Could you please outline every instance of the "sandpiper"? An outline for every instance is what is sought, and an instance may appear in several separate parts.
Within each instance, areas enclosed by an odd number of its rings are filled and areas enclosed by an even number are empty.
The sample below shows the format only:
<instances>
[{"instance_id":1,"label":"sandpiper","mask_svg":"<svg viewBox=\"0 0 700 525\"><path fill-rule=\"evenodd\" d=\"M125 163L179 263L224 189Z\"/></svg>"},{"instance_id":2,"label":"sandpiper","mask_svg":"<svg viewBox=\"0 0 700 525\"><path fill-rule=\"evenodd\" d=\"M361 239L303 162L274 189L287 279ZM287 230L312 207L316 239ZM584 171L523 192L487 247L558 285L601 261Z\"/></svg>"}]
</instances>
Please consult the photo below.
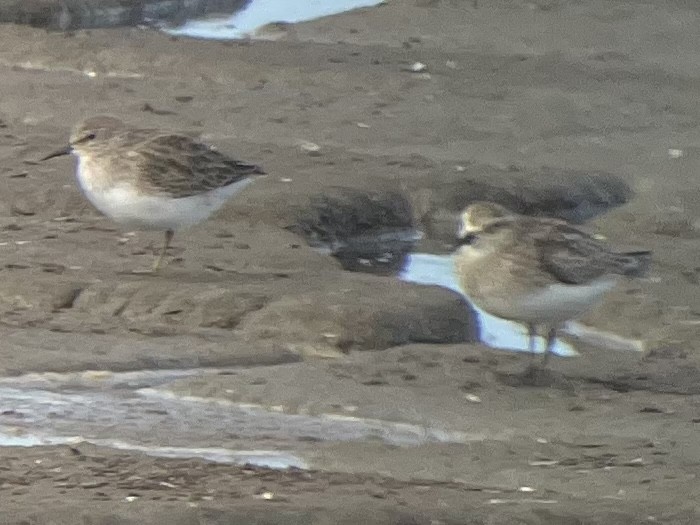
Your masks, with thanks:
<instances>
[{"instance_id":1,"label":"sandpiper","mask_svg":"<svg viewBox=\"0 0 700 525\"><path fill-rule=\"evenodd\" d=\"M546 366L559 329L566 321L580 317L602 300L623 276L640 277L648 271L651 263L651 251L616 253L601 241L561 220L529 217L516 214L499 205L487 201L470 204L463 212L458 233L460 244L454 255L456 275L462 289L469 298L482 309L498 317L526 324L530 338L530 351L534 352L537 327L542 326L548 329L542 369Z\"/></svg>"},{"instance_id":2,"label":"sandpiper","mask_svg":"<svg viewBox=\"0 0 700 525\"><path fill-rule=\"evenodd\" d=\"M131 127L115 117L102 115L89 118L78 124L71 135L69 145L41 159L46 160L71 153L78 157L77 178L84 195L99 211L119 224L132 229L165 231L165 240L163 248L153 265L154 272L160 268L175 231L186 228L203 221L254 180L255 176L265 174L260 167L230 158L215 149L188 136L156 129L142 129Z\"/></svg>"}]
</instances>

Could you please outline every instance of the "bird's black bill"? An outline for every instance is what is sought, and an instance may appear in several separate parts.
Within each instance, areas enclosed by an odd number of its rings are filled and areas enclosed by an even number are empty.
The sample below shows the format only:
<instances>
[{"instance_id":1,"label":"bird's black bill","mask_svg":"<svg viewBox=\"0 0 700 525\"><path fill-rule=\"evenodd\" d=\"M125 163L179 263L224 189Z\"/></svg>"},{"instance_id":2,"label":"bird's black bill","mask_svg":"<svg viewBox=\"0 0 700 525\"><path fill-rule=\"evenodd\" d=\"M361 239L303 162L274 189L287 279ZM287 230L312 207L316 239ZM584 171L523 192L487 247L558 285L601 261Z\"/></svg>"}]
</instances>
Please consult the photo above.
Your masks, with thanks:
<instances>
[{"instance_id":1,"label":"bird's black bill","mask_svg":"<svg viewBox=\"0 0 700 525\"><path fill-rule=\"evenodd\" d=\"M56 151L40 159L41 162L57 157L67 155L71 153L72 151L72 147L73 146L69 145Z\"/></svg>"},{"instance_id":2,"label":"bird's black bill","mask_svg":"<svg viewBox=\"0 0 700 525\"><path fill-rule=\"evenodd\" d=\"M468 233L465 235L460 237L459 240L459 245L470 245L474 243L478 238L478 235L474 233Z\"/></svg>"}]
</instances>

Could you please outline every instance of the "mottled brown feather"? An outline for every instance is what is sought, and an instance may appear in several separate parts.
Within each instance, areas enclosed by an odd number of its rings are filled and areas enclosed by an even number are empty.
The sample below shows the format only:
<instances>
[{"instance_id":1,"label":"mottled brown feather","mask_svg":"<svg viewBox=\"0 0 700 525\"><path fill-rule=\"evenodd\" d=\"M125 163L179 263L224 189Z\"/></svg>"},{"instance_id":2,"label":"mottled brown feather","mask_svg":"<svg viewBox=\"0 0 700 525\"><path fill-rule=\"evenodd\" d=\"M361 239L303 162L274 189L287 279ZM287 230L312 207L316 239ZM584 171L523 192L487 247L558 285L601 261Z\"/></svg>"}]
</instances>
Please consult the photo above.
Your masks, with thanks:
<instances>
[{"instance_id":1,"label":"mottled brown feather","mask_svg":"<svg viewBox=\"0 0 700 525\"><path fill-rule=\"evenodd\" d=\"M135 145L131 150L130 156L135 168L139 171L141 180L155 188L165 191L174 198L188 197L230 185L252 175L265 173L258 166L242 162L227 156L207 145L196 141L184 135L162 134L148 139Z\"/></svg>"},{"instance_id":2,"label":"mottled brown feather","mask_svg":"<svg viewBox=\"0 0 700 525\"><path fill-rule=\"evenodd\" d=\"M605 243L597 240L590 235L559 220L537 219L520 216L517 221L507 219L497 220L484 227L484 234L494 233L501 228L513 228L513 247L520 245L516 252L520 251L522 256L529 255L538 262L538 269L560 283L569 284L586 284L608 274L641 275L648 266L649 252L617 253L611 251Z\"/></svg>"}]
</instances>

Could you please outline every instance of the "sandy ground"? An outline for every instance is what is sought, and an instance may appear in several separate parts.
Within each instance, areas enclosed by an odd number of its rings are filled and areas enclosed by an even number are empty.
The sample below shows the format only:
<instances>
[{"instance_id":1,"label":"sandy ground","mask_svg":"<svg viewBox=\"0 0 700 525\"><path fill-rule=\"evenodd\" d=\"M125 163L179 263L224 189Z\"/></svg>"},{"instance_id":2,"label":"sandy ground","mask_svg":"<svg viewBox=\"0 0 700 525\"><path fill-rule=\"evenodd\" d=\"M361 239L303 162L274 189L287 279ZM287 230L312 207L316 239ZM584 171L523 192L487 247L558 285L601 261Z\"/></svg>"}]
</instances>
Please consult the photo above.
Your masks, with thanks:
<instances>
[{"instance_id":1,"label":"sandy ground","mask_svg":"<svg viewBox=\"0 0 700 525\"><path fill-rule=\"evenodd\" d=\"M156 385L158 392L197 400L256 404L289 414L331 414L410 424L454 436L407 447L375 440L345 442L297 438L312 470L282 472L180 459L159 459L87 445L0 449L0 514L2 523L370 523L587 524L700 522L698 473L700 452L699 230L700 68L696 59L700 9L687 2L590 1L567 0L479 2L396 0L375 8L265 32L269 40L237 43L188 41L134 28L61 34L5 25L0 34L0 275L0 367L6 377L38 372L237 367L234 372ZM391 277L344 272L336 260L315 252L288 229L300 205L332 185L405 191L429 237L422 248L445 253L456 210L470 198L470 188L537 201L552 184L562 199L599 190L581 182L590 173L613 178L633 191L630 201L595 219L589 226L620 245L653 249L654 269L650 278L621 287L583 322L642 342L644 354L613 352L579 343L580 357L556 360L552 367L561 378L548 389L521 385L517 375L529 358L469 343L477 331L460 297L444 289L399 283ZM159 276L132 275L129 271L149 266L160 235L121 231L85 204L74 182L69 158L38 165L35 160L66 142L70 126L85 114L115 113L134 124L197 132L226 152L262 165L270 173L210 221L176 237L172 261ZM237 438L212 432L195 443L202 446L236 445ZM1 418L17 418L16 406L3 402ZM290 445L261 436L267 449ZM422 73L408 71L416 61L428 66Z\"/></svg>"}]
</instances>

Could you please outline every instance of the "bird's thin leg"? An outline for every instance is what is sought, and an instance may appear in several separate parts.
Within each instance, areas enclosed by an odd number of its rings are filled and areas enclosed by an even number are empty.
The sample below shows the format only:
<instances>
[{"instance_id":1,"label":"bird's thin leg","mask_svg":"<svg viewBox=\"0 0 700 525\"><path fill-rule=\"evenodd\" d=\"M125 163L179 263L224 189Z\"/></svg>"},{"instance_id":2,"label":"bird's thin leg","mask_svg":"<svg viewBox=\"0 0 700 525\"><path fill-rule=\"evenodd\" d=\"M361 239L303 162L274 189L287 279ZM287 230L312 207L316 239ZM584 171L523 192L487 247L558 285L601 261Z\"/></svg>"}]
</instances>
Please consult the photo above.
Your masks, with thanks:
<instances>
[{"instance_id":1,"label":"bird's thin leg","mask_svg":"<svg viewBox=\"0 0 700 525\"><path fill-rule=\"evenodd\" d=\"M536 344L537 332L536 325L532 324L527 324L528 332L528 339L529 337L528 345L529 353L530 351L531 361L534 357L536 352Z\"/></svg>"},{"instance_id":2,"label":"bird's thin leg","mask_svg":"<svg viewBox=\"0 0 700 525\"><path fill-rule=\"evenodd\" d=\"M154 263L153 267L153 271L156 272L158 271L166 254L171 242L174 235L174 230L166 230L165 234L165 238L164 245L160 254Z\"/></svg>"},{"instance_id":3,"label":"bird's thin leg","mask_svg":"<svg viewBox=\"0 0 700 525\"><path fill-rule=\"evenodd\" d=\"M542 368L546 367L549 361L550 355L552 352L557 339L558 327L552 327L549 331L547 336L546 345L542 362Z\"/></svg>"}]
</instances>

